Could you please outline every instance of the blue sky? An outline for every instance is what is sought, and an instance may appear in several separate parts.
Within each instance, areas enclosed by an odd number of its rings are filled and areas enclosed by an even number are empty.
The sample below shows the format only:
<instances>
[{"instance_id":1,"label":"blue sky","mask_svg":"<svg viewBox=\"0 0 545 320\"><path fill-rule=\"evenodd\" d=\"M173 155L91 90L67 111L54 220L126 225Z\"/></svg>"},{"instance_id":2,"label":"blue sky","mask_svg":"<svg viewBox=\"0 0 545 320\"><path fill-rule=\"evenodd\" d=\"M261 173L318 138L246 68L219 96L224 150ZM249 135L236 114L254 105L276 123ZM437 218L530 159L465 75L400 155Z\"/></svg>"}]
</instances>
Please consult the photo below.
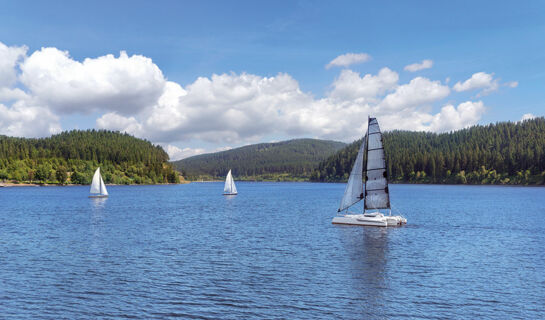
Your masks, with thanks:
<instances>
[{"instance_id":1,"label":"blue sky","mask_svg":"<svg viewBox=\"0 0 545 320\"><path fill-rule=\"evenodd\" d=\"M423 101L418 115L412 111L408 113L415 116L430 115L422 122L414 122L415 129L429 125L429 117L439 114L445 105L452 104L457 112L459 104L469 101L484 104L471 120L457 122L459 126L508 120L517 121L525 114L545 115L545 3L538 1L511 2L493 1L467 1L453 2L431 1L366 2L360 1L276 1L272 2L250 1L200 1L196 2L168 1L142 2L134 1L96 1L92 2L74 1L12 1L0 3L0 42L9 47L27 47L25 57L19 58L18 64L45 46L69 52L69 58L80 63L87 58L95 59L110 54L118 58L121 50L129 56L138 55L151 59L164 75L164 80L177 83L185 90L200 77L211 79L213 75L231 75L237 82L243 73L261 78L278 78L279 73L288 75L304 95L293 100L278 102L277 98L256 99L237 107L224 120L230 122L274 103L280 114L291 113L299 103L309 103L307 115L290 115L290 125L281 130L258 130L250 126L236 125L193 135L187 130L179 128L167 134L147 133L146 129L127 131L159 143L196 153L257 142L304 136L349 140L362 133L336 131L320 128L322 121L318 121L308 128L297 128L297 124L308 123L310 114L320 111L321 99L331 100L336 83L345 69L361 75L377 75L385 66L398 74L398 80L376 96L349 102L345 95L342 102L330 102L329 108L360 108L365 112L387 109L379 101L418 76L450 88L449 94L438 94L437 99ZM22 78L9 84L11 89L17 87L31 95L36 106L51 113L59 121L55 130L62 129L99 127L96 120L107 113L121 114L115 107L68 111L55 105L52 99L37 96L37 89ZM481 71L489 75L496 86L457 91L453 88L457 82L462 83ZM326 69L326 65L336 57L348 53L366 53L372 58L367 62ZM433 60L433 67L415 72L404 71L404 66L425 60ZM125 112L122 119L133 118L141 124L153 111L139 111L133 114ZM191 106L188 101L176 110L182 113L191 108L213 100L203 98ZM457 128L452 124L441 126L428 126L433 131L444 131ZM15 99L0 101L8 111L14 111ZM384 113L386 128L396 128L396 122ZM285 93L290 84L283 80L274 87ZM282 126L268 121L260 127L278 128ZM17 116L2 120L0 115L0 124L7 126ZM240 99L231 97L227 102L229 106L238 104ZM204 90L188 94L193 102L197 93L205 94ZM223 139L210 138L216 134L231 137ZM103 128L124 129L114 125L106 126L103 120ZM411 127L411 123L398 125L402 128ZM261 123L256 119L248 119L249 123ZM29 132L21 135L44 135ZM23 67L15 66L20 75ZM257 84L257 92L264 90Z\"/></svg>"}]
</instances>

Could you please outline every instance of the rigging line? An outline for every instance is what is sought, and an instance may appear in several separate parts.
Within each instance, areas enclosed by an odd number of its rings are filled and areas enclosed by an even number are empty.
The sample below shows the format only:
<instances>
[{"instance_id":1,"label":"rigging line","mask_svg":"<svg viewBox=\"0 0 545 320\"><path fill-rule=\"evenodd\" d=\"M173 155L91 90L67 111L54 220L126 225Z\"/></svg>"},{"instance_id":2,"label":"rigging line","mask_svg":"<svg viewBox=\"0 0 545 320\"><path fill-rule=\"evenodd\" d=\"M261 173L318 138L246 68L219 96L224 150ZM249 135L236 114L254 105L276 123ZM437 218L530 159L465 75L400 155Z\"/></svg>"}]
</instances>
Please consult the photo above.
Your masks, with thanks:
<instances>
[{"instance_id":1,"label":"rigging line","mask_svg":"<svg viewBox=\"0 0 545 320\"><path fill-rule=\"evenodd\" d=\"M358 200L347 206L346 207L346 208L341 210L340 207L337 212L341 212L342 211L347 210L352 206L356 204L364 198L358 197Z\"/></svg>"},{"instance_id":2,"label":"rigging line","mask_svg":"<svg viewBox=\"0 0 545 320\"><path fill-rule=\"evenodd\" d=\"M401 211L396 207L394 206L390 203L391 208L398 212L399 214L400 215L401 215Z\"/></svg>"}]
</instances>

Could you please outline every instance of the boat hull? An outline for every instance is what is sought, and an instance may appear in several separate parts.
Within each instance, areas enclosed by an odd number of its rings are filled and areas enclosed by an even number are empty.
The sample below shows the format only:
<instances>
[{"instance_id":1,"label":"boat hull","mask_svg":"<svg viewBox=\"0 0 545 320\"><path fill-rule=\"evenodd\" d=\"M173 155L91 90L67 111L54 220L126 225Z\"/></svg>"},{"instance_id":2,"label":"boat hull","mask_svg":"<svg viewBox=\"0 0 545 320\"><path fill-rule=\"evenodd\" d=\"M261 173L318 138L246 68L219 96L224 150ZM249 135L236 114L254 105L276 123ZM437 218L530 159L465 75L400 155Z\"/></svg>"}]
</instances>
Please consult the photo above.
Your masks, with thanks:
<instances>
[{"instance_id":1,"label":"boat hull","mask_svg":"<svg viewBox=\"0 0 545 320\"><path fill-rule=\"evenodd\" d=\"M89 198L106 198L109 196L107 195L90 195Z\"/></svg>"},{"instance_id":2,"label":"boat hull","mask_svg":"<svg viewBox=\"0 0 545 320\"><path fill-rule=\"evenodd\" d=\"M385 216L381 214L374 215L354 214L346 214L348 215L334 217L332 221L333 224L355 225L362 226L368 226L387 227L400 226L405 225L407 221L404 217L400 216Z\"/></svg>"},{"instance_id":3,"label":"boat hull","mask_svg":"<svg viewBox=\"0 0 545 320\"><path fill-rule=\"evenodd\" d=\"M223 193L224 196L233 196L239 194L237 193Z\"/></svg>"}]
</instances>

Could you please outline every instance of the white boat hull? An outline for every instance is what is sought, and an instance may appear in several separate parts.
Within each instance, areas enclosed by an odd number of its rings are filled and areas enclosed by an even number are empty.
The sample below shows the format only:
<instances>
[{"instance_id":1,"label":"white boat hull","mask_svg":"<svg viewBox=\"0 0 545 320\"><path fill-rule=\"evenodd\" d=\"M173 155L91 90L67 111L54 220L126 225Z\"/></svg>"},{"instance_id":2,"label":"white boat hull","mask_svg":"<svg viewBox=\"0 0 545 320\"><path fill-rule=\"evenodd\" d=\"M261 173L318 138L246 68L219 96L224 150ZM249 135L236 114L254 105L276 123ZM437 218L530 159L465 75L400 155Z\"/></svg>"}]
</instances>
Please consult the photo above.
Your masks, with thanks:
<instances>
[{"instance_id":1,"label":"white boat hull","mask_svg":"<svg viewBox=\"0 0 545 320\"><path fill-rule=\"evenodd\" d=\"M400 216L386 216L380 213L374 213L372 214L346 214L348 215L334 217L332 221L333 224L358 225L363 226L371 226L384 227L401 226L407 223L407 221L404 217Z\"/></svg>"}]
</instances>

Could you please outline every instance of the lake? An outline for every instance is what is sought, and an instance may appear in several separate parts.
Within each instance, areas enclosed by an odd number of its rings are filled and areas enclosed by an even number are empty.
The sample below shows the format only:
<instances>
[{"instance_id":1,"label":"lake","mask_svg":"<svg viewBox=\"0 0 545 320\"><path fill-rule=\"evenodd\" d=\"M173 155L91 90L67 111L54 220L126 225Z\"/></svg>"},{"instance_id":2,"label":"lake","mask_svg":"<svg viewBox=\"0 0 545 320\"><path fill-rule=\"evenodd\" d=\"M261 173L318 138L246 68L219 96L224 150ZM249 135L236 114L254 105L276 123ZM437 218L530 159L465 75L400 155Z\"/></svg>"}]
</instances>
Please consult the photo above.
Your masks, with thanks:
<instances>
[{"instance_id":1,"label":"lake","mask_svg":"<svg viewBox=\"0 0 545 320\"><path fill-rule=\"evenodd\" d=\"M30 318L164 318L168 317L240 319L262 318L309 319L507 318L534 319L545 317L545 188L531 187L410 185L390 185L391 199L396 214L400 212L408 218L408 224L398 229L331 225L344 190L344 184L237 182L239 196L222 197L223 183L195 183L184 185L140 186L110 186L108 199L88 199L89 187L24 187L0 188L0 313L5 317Z\"/></svg>"}]
</instances>

